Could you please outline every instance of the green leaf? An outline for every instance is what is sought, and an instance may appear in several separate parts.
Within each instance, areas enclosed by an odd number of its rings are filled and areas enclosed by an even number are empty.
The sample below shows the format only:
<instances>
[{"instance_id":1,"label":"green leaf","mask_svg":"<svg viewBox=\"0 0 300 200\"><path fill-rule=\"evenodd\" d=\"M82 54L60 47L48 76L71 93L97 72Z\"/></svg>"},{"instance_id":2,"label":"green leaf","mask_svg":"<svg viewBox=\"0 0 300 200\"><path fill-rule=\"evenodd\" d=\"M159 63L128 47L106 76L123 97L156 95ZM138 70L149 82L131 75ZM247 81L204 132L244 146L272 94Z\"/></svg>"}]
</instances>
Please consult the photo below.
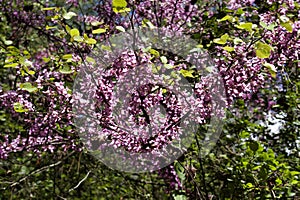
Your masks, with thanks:
<instances>
[{"instance_id":1,"label":"green leaf","mask_svg":"<svg viewBox=\"0 0 300 200\"><path fill-rule=\"evenodd\" d=\"M269 69L270 73L273 78L276 78L276 74L277 70L275 66L272 64L265 62L267 63L262 64Z\"/></svg>"},{"instance_id":2,"label":"green leaf","mask_svg":"<svg viewBox=\"0 0 300 200\"><path fill-rule=\"evenodd\" d=\"M173 69L175 67L173 65L169 64L164 64L164 67L167 69Z\"/></svg>"},{"instance_id":3,"label":"green leaf","mask_svg":"<svg viewBox=\"0 0 300 200\"><path fill-rule=\"evenodd\" d=\"M290 171L290 173L292 176L299 175L300 173L299 171Z\"/></svg>"},{"instance_id":4,"label":"green leaf","mask_svg":"<svg viewBox=\"0 0 300 200\"><path fill-rule=\"evenodd\" d=\"M101 48L102 50L111 51L111 47L110 46L102 45L101 44Z\"/></svg>"},{"instance_id":5,"label":"green leaf","mask_svg":"<svg viewBox=\"0 0 300 200\"><path fill-rule=\"evenodd\" d=\"M27 174L29 171L27 167L23 165L18 173L18 174L23 175Z\"/></svg>"},{"instance_id":6,"label":"green leaf","mask_svg":"<svg viewBox=\"0 0 300 200\"><path fill-rule=\"evenodd\" d=\"M156 27L147 19L143 19L142 22L142 27L150 27L148 28L152 29Z\"/></svg>"},{"instance_id":7,"label":"green leaf","mask_svg":"<svg viewBox=\"0 0 300 200\"><path fill-rule=\"evenodd\" d=\"M55 26L50 26L46 25L46 30L54 29L58 28Z\"/></svg>"},{"instance_id":8,"label":"green leaf","mask_svg":"<svg viewBox=\"0 0 300 200\"><path fill-rule=\"evenodd\" d=\"M293 31L292 25L291 22L281 22L280 25L285 28L288 32L292 33Z\"/></svg>"},{"instance_id":9,"label":"green leaf","mask_svg":"<svg viewBox=\"0 0 300 200\"><path fill-rule=\"evenodd\" d=\"M99 29L93 30L92 33L95 34L99 34L107 32L106 31L106 29L100 28Z\"/></svg>"},{"instance_id":10,"label":"green leaf","mask_svg":"<svg viewBox=\"0 0 300 200\"><path fill-rule=\"evenodd\" d=\"M17 102L16 103L15 102L13 106L15 111L19 113L23 112L27 112L28 110L29 109L24 109L24 105L20 104L22 103Z\"/></svg>"},{"instance_id":11,"label":"green leaf","mask_svg":"<svg viewBox=\"0 0 300 200\"><path fill-rule=\"evenodd\" d=\"M125 32L125 29L121 26L116 26L116 29L122 32Z\"/></svg>"},{"instance_id":12,"label":"green leaf","mask_svg":"<svg viewBox=\"0 0 300 200\"><path fill-rule=\"evenodd\" d=\"M85 32L83 36L85 41L86 40L89 38Z\"/></svg>"},{"instance_id":13,"label":"green leaf","mask_svg":"<svg viewBox=\"0 0 300 200\"><path fill-rule=\"evenodd\" d=\"M268 165L270 169L270 170L275 171L277 168L276 167L272 165Z\"/></svg>"},{"instance_id":14,"label":"green leaf","mask_svg":"<svg viewBox=\"0 0 300 200\"><path fill-rule=\"evenodd\" d=\"M68 20L75 16L77 16L77 14L73 12L67 12L69 13L65 13L63 16L63 18Z\"/></svg>"},{"instance_id":15,"label":"green leaf","mask_svg":"<svg viewBox=\"0 0 300 200\"><path fill-rule=\"evenodd\" d=\"M219 20L218 21L218 22L227 21L225 20L232 21L232 16L226 15L226 16Z\"/></svg>"},{"instance_id":16,"label":"green leaf","mask_svg":"<svg viewBox=\"0 0 300 200\"><path fill-rule=\"evenodd\" d=\"M167 64L167 62L168 62L166 57L165 56L161 56L160 59L163 64Z\"/></svg>"},{"instance_id":17,"label":"green leaf","mask_svg":"<svg viewBox=\"0 0 300 200\"><path fill-rule=\"evenodd\" d=\"M269 30L273 31L276 26L276 25L275 21L274 23L272 23L266 28Z\"/></svg>"},{"instance_id":18,"label":"green leaf","mask_svg":"<svg viewBox=\"0 0 300 200\"><path fill-rule=\"evenodd\" d=\"M5 40L4 43L5 45L9 45L13 44L13 41L9 40Z\"/></svg>"},{"instance_id":19,"label":"green leaf","mask_svg":"<svg viewBox=\"0 0 300 200\"><path fill-rule=\"evenodd\" d=\"M34 86L29 82L25 82L27 83L21 83L20 86L21 89L27 91L31 93L37 91L38 89L38 88Z\"/></svg>"},{"instance_id":20,"label":"green leaf","mask_svg":"<svg viewBox=\"0 0 300 200\"><path fill-rule=\"evenodd\" d=\"M238 135L242 138L248 138L250 135L250 133L244 130Z\"/></svg>"},{"instance_id":21,"label":"green leaf","mask_svg":"<svg viewBox=\"0 0 300 200\"><path fill-rule=\"evenodd\" d=\"M151 54L158 58L160 55L160 53L154 49L151 48L149 51L150 53Z\"/></svg>"},{"instance_id":22,"label":"green leaf","mask_svg":"<svg viewBox=\"0 0 300 200\"><path fill-rule=\"evenodd\" d=\"M187 70L181 69L179 72L185 77L189 77L194 78L193 72L195 71L191 70Z\"/></svg>"},{"instance_id":23,"label":"green leaf","mask_svg":"<svg viewBox=\"0 0 300 200\"><path fill-rule=\"evenodd\" d=\"M113 11L116 13L122 12L125 7L126 9L127 3L125 0L112 0L112 3Z\"/></svg>"},{"instance_id":24,"label":"green leaf","mask_svg":"<svg viewBox=\"0 0 300 200\"><path fill-rule=\"evenodd\" d=\"M88 56L87 55L86 60L91 63L95 63L96 61L92 58Z\"/></svg>"},{"instance_id":25,"label":"green leaf","mask_svg":"<svg viewBox=\"0 0 300 200\"><path fill-rule=\"evenodd\" d=\"M238 27L236 28L247 30L247 31L252 32L252 26L253 24L248 22L246 23L241 23L235 27Z\"/></svg>"},{"instance_id":26,"label":"green leaf","mask_svg":"<svg viewBox=\"0 0 300 200\"><path fill-rule=\"evenodd\" d=\"M4 65L4 69L5 68L15 67L19 65L19 63L10 63L12 64L8 64Z\"/></svg>"},{"instance_id":27,"label":"green leaf","mask_svg":"<svg viewBox=\"0 0 300 200\"><path fill-rule=\"evenodd\" d=\"M184 181L186 177L185 176L185 170L183 166L178 162L175 162L175 169L176 173L181 181L182 183Z\"/></svg>"},{"instance_id":28,"label":"green leaf","mask_svg":"<svg viewBox=\"0 0 300 200\"><path fill-rule=\"evenodd\" d=\"M47 62L51 61L51 59L47 57L43 57L43 61L46 63L49 63Z\"/></svg>"},{"instance_id":29,"label":"green leaf","mask_svg":"<svg viewBox=\"0 0 300 200\"><path fill-rule=\"evenodd\" d=\"M72 58L72 54L65 54L65 56L64 54L62 58L65 59L71 59Z\"/></svg>"},{"instance_id":30,"label":"green leaf","mask_svg":"<svg viewBox=\"0 0 300 200\"><path fill-rule=\"evenodd\" d=\"M280 19L280 21L285 22L283 23L288 22L291 20L286 16L283 15L279 17Z\"/></svg>"},{"instance_id":31,"label":"green leaf","mask_svg":"<svg viewBox=\"0 0 300 200\"><path fill-rule=\"evenodd\" d=\"M59 72L63 74L72 74L73 73L73 69L72 71L71 68L68 66L63 66L63 67L59 69Z\"/></svg>"},{"instance_id":32,"label":"green leaf","mask_svg":"<svg viewBox=\"0 0 300 200\"><path fill-rule=\"evenodd\" d=\"M56 7L49 7L45 8L42 8L43 11L47 11L56 9Z\"/></svg>"},{"instance_id":33,"label":"green leaf","mask_svg":"<svg viewBox=\"0 0 300 200\"><path fill-rule=\"evenodd\" d=\"M29 70L27 73L31 75L34 75L35 73L35 71Z\"/></svg>"},{"instance_id":34,"label":"green leaf","mask_svg":"<svg viewBox=\"0 0 300 200\"><path fill-rule=\"evenodd\" d=\"M78 42L83 42L84 40L82 36L76 36L75 35L74 40Z\"/></svg>"},{"instance_id":35,"label":"green leaf","mask_svg":"<svg viewBox=\"0 0 300 200\"><path fill-rule=\"evenodd\" d=\"M223 49L229 52L230 52L234 51L234 47L225 46L224 48L223 46Z\"/></svg>"},{"instance_id":36,"label":"green leaf","mask_svg":"<svg viewBox=\"0 0 300 200\"><path fill-rule=\"evenodd\" d=\"M265 22L261 21L259 23L260 27L261 26L266 29L267 29L267 24Z\"/></svg>"},{"instance_id":37,"label":"green leaf","mask_svg":"<svg viewBox=\"0 0 300 200\"><path fill-rule=\"evenodd\" d=\"M281 185L282 184L282 180L280 178L276 178L275 183L276 181L276 185Z\"/></svg>"},{"instance_id":38,"label":"green leaf","mask_svg":"<svg viewBox=\"0 0 300 200\"><path fill-rule=\"evenodd\" d=\"M92 38L88 38L85 42L88 44L96 44L98 42L96 40Z\"/></svg>"},{"instance_id":39,"label":"green leaf","mask_svg":"<svg viewBox=\"0 0 300 200\"><path fill-rule=\"evenodd\" d=\"M241 15L245 12L240 8L239 8L236 13L237 15Z\"/></svg>"},{"instance_id":40,"label":"green leaf","mask_svg":"<svg viewBox=\"0 0 300 200\"><path fill-rule=\"evenodd\" d=\"M65 27L68 33L70 32L71 28L67 25Z\"/></svg>"},{"instance_id":41,"label":"green leaf","mask_svg":"<svg viewBox=\"0 0 300 200\"><path fill-rule=\"evenodd\" d=\"M178 195L180 194L173 194L173 196L174 200L186 200L187 199L186 195L182 194Z\"/></svg>"},{"instance_id":42,"label":"green leaf","mask_svg":"<svg viewBox=\"0 0 300 200\"><path fill-rule=\"evenodd\" d=\"M260 58L269 58L269 57L271 53L272 47L267 44L261 42L257 42L255 48L256 52L256 56Z\"/></svg>"},{"instance_id":43,"label":"green leaf","mask_svg":"<svg viewBox=\"0 0 300 200\"><path fill-rule=\"evenodd\" d=\"M243 42L244 41L239 38L234 38L233 42L235 43L233 44L238 44Z\"/></svg>"},{"instance_id":44,"label":"green leaf","mask_svg":"<svg viewBox=\"0 0 300 200\"><path fill-rule=\"evenodd\" d=\"M292 32L293 30L292 25L292 21L291 23L290 19L286 16L283 15L279 17L280 19L280 25L285 28L288 32Z\"/></svg>"},{"instance_id":45,"label":"green leaf","mask_svg":"<svg viewBox=\"0 0 300 200\"><path fill-rule=\"evenodd\" d=\"M156 66L155 64L151 64L153 65L150 65L152 69L152 71L155 75L156 74L161 70L161 66Z\"/></svg>"},{"instance_id":46,"label":"green leaf","mask_svg":"<svg viewBox=\"0 0 300 200\"><path fill-rule=\"evenodd\" d=\"M94 21L92 22L91 23L92 26L97 26L103 24L103 22L96 21Z\"/></svg>"},{"instance_id":47,"label":"green leaf","mask_svg":"<svg viewBox=\"0 0 300 200\"><path fill-rule=\"evenodd\" d=\"M248 183L244 186L246 186L246 188L252 188L253 186L253 184L252 183Z\"/></svg>"},{"instance_id":48,"label":"green leaf","mask_svg":"<svg viewBox=\"0 0 300 200\"><path fill-rule=\"evenodd\" d=\"M213 40L214 43L221 44L225 44L226 43L228 38L229 38L229 36L227 33L223 35L219 38Z\"/></svg>"},{"instance_id":49,"label":"green leaf","mask_svg":"<svg viewBox=\"0 0 300 200\"><path fill-rule=\"evenodd\" d=\"M70 32L71 37L80 36L80 33L78 29L74 28L75 29L71 29Z\"/></svg>"}]
</instances>

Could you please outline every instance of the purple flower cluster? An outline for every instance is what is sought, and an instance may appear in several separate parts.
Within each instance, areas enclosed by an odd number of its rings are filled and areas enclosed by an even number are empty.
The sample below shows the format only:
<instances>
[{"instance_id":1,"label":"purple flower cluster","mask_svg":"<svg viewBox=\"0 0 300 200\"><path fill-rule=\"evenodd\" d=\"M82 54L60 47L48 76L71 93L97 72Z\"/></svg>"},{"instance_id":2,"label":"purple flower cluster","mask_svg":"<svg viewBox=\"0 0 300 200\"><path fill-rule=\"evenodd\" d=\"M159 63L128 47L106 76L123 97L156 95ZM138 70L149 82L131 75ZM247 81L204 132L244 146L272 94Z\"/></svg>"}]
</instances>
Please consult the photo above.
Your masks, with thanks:
<instances>
[{"instance_id":1,"label":"purple flower cluster","mask_svg":"<svg viewBox=\"0 0 300 200\"><path fill-rule=\"evenodd\" d=\"M26 130L9 134L1 133L0 142L0 158L6 158L10 152L31 150L37 153L44 151L53 152L55 148L72 149L81 150L73 123L72 104L78 102L82 105L87 105L80 108L84 119L84 115L89 115L91 110L97 112L83 123L90 125L88 130L79 127L79 132L85 132L91 146L101 147L102 140L107 140L111 146L118 148L125 148L128 152L142 153L160 149L171 141L179 137L182 132L179 123L185 108L171 86L158 85L154 82L155 78L165 78L157 76L145 79L155 66L163 66L158 57L148 52L143 52L141 48L136 51L124 51L118 58L103 57L106 68L96 68L89 64L85 66L90 73L88 77L89 81L83 82L77 86L83 92L82 96L72 96L72 76L59 72L59 68L66 63L61 63L55 59L57 52L72 53L72 49L65 45L69 41L65 38L53 41L58 32L43 32L47 20L45 15L38 12L29 12L20 8L25 6L21 1L17 4L12 5L7 0L1 7L0 12L11 13L9 21L12 27L11 39L19 33L17 28L22 24L26 24L34 30L38 30L38 34L50 33L47 37L51 38L49 46L41 48L29 58L32 65L29 69L35 71L34 76L22 76L21 67L17 66L13 75L18 77L15 88L12 87L8 90L0 89L0 108L6 113L17 123L21 121ZM279 71L292 65L295 60L299 60L299 51L300 47L299 36L300 23L299 19L300 11L294 14L296 19L291 20L292 32L280 25L282 20L277 15L286 16L295 6L296 1L288 0L275 1L267 0L267 4L278 4L276 11L260 12L254 9L250 11L244 11L243 18L255 15L268 26L275 22L274 30L263 30L262 36L259 40L271 46L272 50L269 58L261 59L256 56L252 35L243 30L237 29L230 30L230 37L238 37L242 40L236 43L230 40L227 44L234 47L234 52L227 52L223 47L215 45L214 61L225 86L228 105L237 98L248 100L268 81L272 78L264 66L265 63L273 64ZM132 11L127 15L113 13L110 1L105 1L92 7L98 15L78 14L77 18L80 22L89 24L95 21L104 22L96 28L103 28L108 25L107 37L117 32L115 26L121 26L127 29L133 29L137 26L154 26L175 31L179 34L192 34L198 31L203 32L205 24L202 19L204 11L208 11L208 17L214 16L214 9L198 5L191 5L190 0L169 0L157 1L148 0L144 1L127 1ZM196 97L186 99L190 104L189 109L198 114L194 119L199 123L205 123L210 116L215 105L211 105L212 93L217 91L206 91L212 79L200 77L198 82L193 84L193 93ZM171 181L171 186L180 188L180 182L172 166L161 171L162 176ZM227 7L234 10L248 6L257 7L255 0L232 0L228 2ZM181 63L171 56L164 54L167 58L170 65L176 65L173 71L188 70L188 65ZM81 59L79 55L73 53L69 70L78 71L77 66ZM136 70L141 66L146 66L145 77L133 79L132 71ZM22 90L18 85L29 82L38 89L32 93ZM68 0L66 4L71 4L75 7L79 6L79 1ZM23 112L17 112L15 108L16 104L22 106ZM116 124L116 119L124 119L128 120L122 124ZM132 90L127 90L127 85L136 85ZM89 99L96 99L95 104L90 104ZM120 101L122 94L128 100ZM95 81L96 89L90 84ZM92 74L98 74L95 80ZM119 93L115 95L116 87ZM133 124L134 130L129 129ZM51 61L44 61L46 57ZM50 22L55 24L56 19ZM208 34L202 37L209 38Z\"/></svg>"}]
</instances>

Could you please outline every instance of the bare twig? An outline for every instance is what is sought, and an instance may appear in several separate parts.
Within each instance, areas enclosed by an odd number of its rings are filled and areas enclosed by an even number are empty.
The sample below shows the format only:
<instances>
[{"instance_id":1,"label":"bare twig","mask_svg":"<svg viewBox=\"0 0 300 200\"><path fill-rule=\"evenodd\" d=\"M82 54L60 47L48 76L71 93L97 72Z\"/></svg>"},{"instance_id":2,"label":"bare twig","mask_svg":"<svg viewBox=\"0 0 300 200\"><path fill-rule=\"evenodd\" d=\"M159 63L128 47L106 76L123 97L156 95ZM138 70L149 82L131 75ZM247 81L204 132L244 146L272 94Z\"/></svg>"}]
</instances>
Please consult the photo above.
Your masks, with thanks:
<instances>
[{"instance_id":1,"label":"bare twig","mask_svg":"<svg viewBox=\"0 0 300 200\"><path fill-rule=\"evenodd\" d=\"M38 173L42 172L50 168L52 168L56 166L61 164L62 162L70 156L76 152L73 152L71 153L67 156L64 158L64 160L60 161L57 162L50 165L48 165L38 169L31 172L27 175L24 177L20 179L16 182L12 183L9 187L13 187L17 185L18 185L26 180L31 176ZM4 188L4 190L8 189L6 188L8 187Z\"/></svg>"},{"instance_id":2,"label":"bare twig","mask_svg":"<svg viewBox=\"0 0 300 200\"><path fill-rule=\"evenodd\" d=\"M69 188L69 192L73 191L74 190L80 186L82 182L84 182L88 177L91 172L92 171L88 171L88 172L84 178L74 187L70 189Z\"/></svg>"}]
</instances>

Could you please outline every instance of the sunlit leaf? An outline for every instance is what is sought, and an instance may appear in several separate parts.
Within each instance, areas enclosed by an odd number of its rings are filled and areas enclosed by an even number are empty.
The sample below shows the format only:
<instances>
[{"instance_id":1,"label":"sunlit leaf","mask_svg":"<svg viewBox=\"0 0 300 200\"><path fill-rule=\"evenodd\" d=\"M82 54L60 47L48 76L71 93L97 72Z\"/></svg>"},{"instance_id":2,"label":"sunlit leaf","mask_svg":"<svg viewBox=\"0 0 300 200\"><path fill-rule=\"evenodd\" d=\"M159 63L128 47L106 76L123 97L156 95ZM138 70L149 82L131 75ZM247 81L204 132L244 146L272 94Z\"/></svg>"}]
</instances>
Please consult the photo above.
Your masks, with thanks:
<instances>
[{"instance_id":1,"label":"sunlit leaf","mask_svg":"<svg viewBox=\"0 0 300 200\"><path fill-rule=\"evenodd\" d=\"M195 71L191 70L187 70L181 69L179 72L185 77L189 77L194 78L193 72Z\"/></svg>"},{"instance_id":2,"label":"sunlit leaf","mask_svg":"<svg viewBox=\"0 0 300 200\"><path fill-rule=\"evenodd\" d=\"M9 40L5 40L4 43L5 45L9 45L13 44L13 41Z\"/></svg>"},{"instance_id":3,"label":"sunlit leaf","mask_svg":"<svg viewBox=\"0 0 300 200\"><path fill-rule=\"evenodd\" d=\"M19 63L10 63L12 64L8 64L4 65L4 69L5 68L15 67L19 65Z\"/></svg>"},{"instance_id":4,"label":"sunlit leaf","mask_svg":"<svg viewBox=\"0 0 300 200\"><path fill-rule=\"evenodd\" d=\"M28 110L29 109L24 109L24 105L20 104L22 103L17 102L16 103L15 102L13 106L15 111L20 113L23 112L27 112Z\"/></svg>"},{"instance_id":5,"label":"sunlit leaf","mask_svg":"<svg viewBox=\"0 0 300 200\"><path fill-rule=\"evenodd\" d=\"M43 11L47 11L56 9L56 7L49 7L45 8L42 8Z\"/></svg>"},{"instance_id":6,"label":"sunlit leaf","mask_svg":"<svg viewBox=\"0 0 300 200\"><path fill-rule=\"evenodd\" d=\"M88 44L96 44L98 42L96 40L92 38L88 38L85 42Z\"/></svg>"},{"instance_id":7,"label":"sunlit leaf","mask_svg":"<svg viewBox=\"0 0 300 200\"><path fill-rule=\"evenodd\" d=\"M95 63L96 62L94 58L88 56L87 55L86 60L91 63Z\"/></svg>"},{"instance_id":8,"label":"sunlit leaf","mask_svg":"<svg viewBox=\"0 0 300 200\"><path fill-rule=\"evenodd\" d=\"M285 28L288 32L292 33L293 32L293 28L291 22L281 22L280 25Z\"/></svg>"},{"instance_id":9,"label":"sunlit leaf","mask_svg":"<svg viewBox=\"0 0 300 200\"><path fill-rule=\"evenodd\" d=\"M273 64L267 63L262 64L269 69L270 73L274 79L275 77L276 79L276 74L277 70L275 66Z\"/></svg>"},{"instance_id":10,"label":"sunlit leaf","mask_svg":"<svg viewBox=\"0 0 300 200\"><path fill-rule=\"evenodd\" d=\"M226 15L226 16L219 20L218 19L219 22L226 21L226 20L231 21L232 20L232 16Z\"/></svg>"},{"instance_id":11,"label":"sunlit leaf","mask_svg":"<svg viewBox=\"0 0 300 200\"><path fill-rule=\"evenodd\" d=\"M92 24L90 25L94 26L98 26L102 24L103 24L103 22L95 21L94 21L90 23Z\"/></svg>"},{"instance_id":12,"label":"sunlit leaf","mask_svg":"<svg viewBox=\"0 0 300 200\"><path fill-rule=\"evenodd\" d=\"M228 38L229 38L229 35L227 34L222 35L220 38L218 38L213 40L214 43L221 44L225 44L226 43Z\"/></svg>"},{"instance_id":13,"label":"sunlit leaf","mask_svg":"<svg viewBox=\"0 0 300 200\"><path fill-rule=\"evenodd\" d=\"M126 9L127 4L126 0L112 0L112 3L113 11L116 13L122 12L125 7Z\"/></svg>"},{"instance_id":14,"label":"sunlit leaf","mask_svg":"<svg viewBox=\"0 0 300 200\"><path fill-rule=\"evenodd\" d=\"M21 89L27 91L31 93L36 91L39 89L31 84L32 83L27 82L25 83L21 83L20 86Z\"/></svg>"},{"instance_id":15,"label":"sunlit leaf","mask_svg":"<svg viewBox=\"0 0 300 200\"><path fill-rule=\"evenodd\" d=\"M229 52L230 52L234 51L234 47L225 46L224 48L223 46L223 49Z\"/></svg>"},{"instance_id":16,"label":"sunlit leaf","mask_svg":"<svg viewBox=\"0 0 300 200\"><path fill-rule=\"evenodd\" d=\"M261 42L257 42L255 48L256 53L257 57L262 58L269 58L269 57L271 53L272 47L267 44Z\"/></svg>"},{"instance_id":17,"label":"sunlit leaf","mask_svg":"<svg viewBox=\"0 0 300 200\"><path fill-rule=\"evenodd\" d=\"M65 56L64 54L62 58L65 59L71 59L72 58L72 54L65 54Z\"/></svg>"},{"instance_id":18,"label":"sunlit leaf","mask_svg":"<svg viewBox=\"0 0 300 200\"><path fill-rule=\"evenodd\" d=\"M63 16L63 18L68 20L75 16L77 16L77 14L73 12L67 12L69 13L65 13Z\"/></svg>"},{"instance_id":19,"label":"sunlit leaf","mask_svg":"<svg viewBox=\"0 0 300 200\"><path fill-rule=\"evenodd\" d=\"M59 69L59 72L63 74L72 74L73 72L73 70L68 66L63 66L63 67Z\"/></svg>"},{"instance_id":20,"label":"sunlit leaf","mask_svg":"<svg viewBox=\"0 0 300 200\"><path fill-rule=\"evenodd\" d=\"M107 32L106 31L106 29L100 28L99 29L93 30L92 33L95 34L99 34Z\"/></svg>"},{"instance_id":21,"label":"sunlit leaf","mask_svg":"<svg viewBox=\"0 0 300 200\"><path fill-rule=\"evenodd\" d=\"M160 53L154 49L151 49L149 50L150 54L154 55L155 57L159 57L160 55Z\"/></svg>"},{"instance_id":22,"label":"sunlit leaf","mask_svg":"<svg viewBox=\"0 0 300 200\"><path fill-rule=\"evenodd\" d=\"M166 64L168 62L166 57L165 56L161 56L160 59L163 64Z\"/></svg>"},{"instance_id":23,"label":"sunlit leaf","mask_svg":"<svg viewBox=\"0 0 300 200\"><path fill-rule=\"evenodd\" d=\"M84 40L85 39L81 36L74 36L74 40L78 42L83 42Z\"/></svg>"},{"instance_id":24,"label":"sunlit leaf","mask_svg":"<svg viewBox=\"0 0 300 200\"><path fill-rule=\"evenodd\" d=\"M240 23L239 25L235 26L240 29L244 29L250 32L252 32L252 26L253 24L248 22L246 23Z\"/></svg>"},{"instance_id":25,"label":"sunlit leaf","mask_svg":"<svg viewBox=\"0 0 300 200\"><path fill-rule=\"evenodd\" d=\"M122 32L125 32L125 29L121 26L116 26L116 29Z\"/></svg>"},{"instance_id":26,"label":"sunlit leaf","mask_svg":"<svg viewBox=\"0 0 300 200\"><path fill-rule=\"evenodd\" d=\"M70 32L71 37L80 36L80 33L78 29L74 28L75 29L71 29Z\"/></svg>"}]
</instances>

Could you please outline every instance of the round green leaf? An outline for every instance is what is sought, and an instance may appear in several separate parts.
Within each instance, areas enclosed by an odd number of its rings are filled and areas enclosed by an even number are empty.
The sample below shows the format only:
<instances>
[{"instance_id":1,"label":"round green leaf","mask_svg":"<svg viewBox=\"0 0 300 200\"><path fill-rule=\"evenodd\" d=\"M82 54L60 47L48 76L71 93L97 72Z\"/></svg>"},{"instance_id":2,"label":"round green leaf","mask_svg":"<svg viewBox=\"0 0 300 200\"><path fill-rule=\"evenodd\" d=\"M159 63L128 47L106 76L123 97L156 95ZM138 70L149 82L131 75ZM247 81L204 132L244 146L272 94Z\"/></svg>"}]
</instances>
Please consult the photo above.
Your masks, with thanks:
<instances>
[{"instance_id":1,"label":"round green leaf","mask_svg":"<svg viewBox=\"0 0 300 200\"><path fill-rule=\"evenodd\" d=\"M73 29L71 29L70 32L71 37L79 36L80 34L79 30L75 28Z\"/></svg>"},{"instance_id":2,"label":"round green leaf","mask_svg":"<svg viewBox=\"0 0 300 200\"><path fill-rule=\"evenodd\" d=\"M261 42L257 42L255 48L257 57L262 58L269 58L269 57L271 53L272 47L267 44Z\"/></svg>"}]
</instances>

